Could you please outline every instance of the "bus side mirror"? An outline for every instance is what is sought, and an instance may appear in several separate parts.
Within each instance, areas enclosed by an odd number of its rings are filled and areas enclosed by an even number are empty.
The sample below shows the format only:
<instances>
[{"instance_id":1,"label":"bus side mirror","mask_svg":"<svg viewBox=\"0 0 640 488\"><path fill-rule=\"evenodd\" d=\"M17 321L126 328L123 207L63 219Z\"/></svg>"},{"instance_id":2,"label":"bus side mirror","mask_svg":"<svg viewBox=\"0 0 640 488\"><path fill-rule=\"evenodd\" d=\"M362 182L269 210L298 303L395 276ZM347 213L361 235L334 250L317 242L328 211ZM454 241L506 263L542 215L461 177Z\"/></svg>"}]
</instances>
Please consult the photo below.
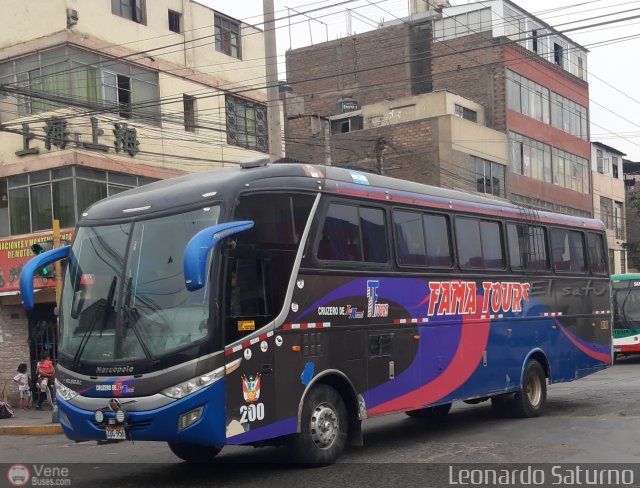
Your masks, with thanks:
<instances>
[{"instance_id":1,"label":"bus side mirror","mask_svg":"<svg viewBox=\"0 0 640 488\"><path fill-rule=\"evenodd\" d=\"M34 308L34 294L33 279L36 272L40 269L59 260L66 258L69 254L71 246L63 246L38 254L26 263L22 270L20 277L20 289L22 297L23 305L26 309L31 310Z\"/></svg>"},{"instance_id":2,"label":"bus side mirror","mask_svg":"<svg viewBox=\"0 0 640 488\"><path fill-rule=\"evenodd\" d=\"M254 227L254 221L238 221L219 224L202 230L193 236L185 248L183 266L184 275L186 288L190 291L195 291L203 287L206 280L207 272L207 261L209 253L216 245L219 241L230 236Z\"/></svg>"}]
</instances>

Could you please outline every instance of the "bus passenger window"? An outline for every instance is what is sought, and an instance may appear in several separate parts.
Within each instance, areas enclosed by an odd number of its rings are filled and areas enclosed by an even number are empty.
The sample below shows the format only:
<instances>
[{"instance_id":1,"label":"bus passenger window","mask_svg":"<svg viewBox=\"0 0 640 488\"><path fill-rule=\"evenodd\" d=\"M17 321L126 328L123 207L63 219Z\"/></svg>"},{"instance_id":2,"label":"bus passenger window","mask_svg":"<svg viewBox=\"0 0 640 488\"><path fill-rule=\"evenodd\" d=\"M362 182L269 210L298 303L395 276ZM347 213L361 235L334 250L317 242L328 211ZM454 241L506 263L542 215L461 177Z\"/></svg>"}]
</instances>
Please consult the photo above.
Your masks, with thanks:
<instances>
[{"instance_id":1,"label":"bus passenger window","mask_svg":"<svg viewBox=\"0 0 640 488\"><path fill-rule=\"evenodd\" d=\"M423 217L427 247L427 257L429 266L438 267L450 267L452 264L448 221L446 217L441 215L430 215L428 214Z\"/></svg>"},{"instance_id":2,"label":"bus passenger window","mask_svg":"<svg viewBox=\"0 0 640 488\"><path fill-rule=\"evenodd\" d=\"M606 262L604 256L604 248L602 235L591 233L587 233L588 245L589 269L591 273L598 274L606 274Z\"/></svg>"},{"instance_id":3,"label":"bus passenger window","mask_svg":"<svg viewBox=\"0 0 640 488\"><path fill-rule=\"evenodd\" d=\"M509 252L511 268L515 270L538 271L544 271L549 269L549 265L546 248L546 232L545 228L539 226L508 224L507 229Z\"/></svg>"},{"instance_id":4,"label":"bus passenger window","mask_svg":"<svg viewBox=\"0 0 640 488\"><path fill-rule=\"evenodd\" d=\"M500 224L496 222L481 221L480 224L482 250L484 265L485 268L499 269L504 268L505 263L503 254L502 243L502 238Z\"/></svg>"},{"instance_id":5,"label":"bus passenger window","mask_svg":"<svg viewBox=\"0 0 640 488\"><path fill-rule=\"evenodd\" d=\"M586 272L584 243L581 232L564 230L565 229L552 229L551 234L551 240L553 253L554 267L556 271L582 273Z\"/></svg>"},{"instance_id":6,"label":"bus passenger window","mask_svg":"<svg viewBox=\"0 0 640 488\"><path fill-rule=\"evenodd\" d=\"M388 257L385 218L382 209L366 208L361 208L351 205L336 204L332 203L329 207L322 230L321 239L318 246L317 257L322 260L343 261L362 261L374 263L387 263Z\"/></svg>"},{"instance_id":7,"label":"bus passenger window","mask_svg":"<svg viewBox=\"0 0 640 488\"><path fill-rule=\"evenodd\" d=\"M318 258L326 260L347 261L361 261L359 224L357 207L346 205L331 204L327 214L322 232L322 238L318 250Z\"/></svg>"},{"instance_id":8,"label":"bus passenger window","mask_svg":"<svg viewBox=\"0 0 640 488\"><path fill-rule=\"evenodd\" d=\"M427 264L423 222L419 213L402 211L394 211L393 216L398 264L403 265L425 266Z\"/></svg>"},{"instance_id":9,"label":"bus passenger window","mask_svg":"<svg viewBox=\"0 0 640 488\"><path fill-rule=\"evenodd\" d=\"M500 224L496 222L480 221L473 219L461 218L457 218L455 224L456 228L457 244L460 266L464 268L472 268L503 269L505 261L503 253L502 238Z\"/></svg>"},{"instance_id":10,"label":"bus passenger window","mask_svg":"<svg viewBox=\"0 0 640 488\"><path fill-rule=\"evenodd\" d=\"M479 222L473 219L457 218L455 223L459 263L462 268L482 268L484 264L483 262Z\"/></svg>"},{"instance_id":11,"label":"bus passenger window","mask_svg":"<svg viewBox=\"0 0 640 488\"><path fill-rule=\"evenodd\" d=\"M364 208L359 209L363 248L364 261L375 263L386 263L388 260L387 247L387 241L385 225L384 212L380 209Z\"/></svg>"}]
</instances>

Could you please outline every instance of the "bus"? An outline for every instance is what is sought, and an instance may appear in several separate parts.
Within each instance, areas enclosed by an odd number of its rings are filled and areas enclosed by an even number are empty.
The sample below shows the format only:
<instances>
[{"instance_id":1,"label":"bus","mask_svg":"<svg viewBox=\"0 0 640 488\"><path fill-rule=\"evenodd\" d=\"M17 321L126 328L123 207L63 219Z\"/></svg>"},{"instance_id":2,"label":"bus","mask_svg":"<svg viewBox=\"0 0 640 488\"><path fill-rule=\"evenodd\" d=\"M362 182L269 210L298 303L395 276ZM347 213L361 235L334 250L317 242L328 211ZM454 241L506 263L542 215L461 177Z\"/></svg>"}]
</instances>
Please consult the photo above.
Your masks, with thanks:
<instances>
[{"instance_id":1,"label":"bus","mask_svg":"<svg viewBox=\"0 0 640 488\"><path fill-rule=\"evenodd\" d=\"M612 283L614 315L613 328L613 340L614 362L617 356L640 353L640 274L620 274L611 276Z\"/></svg>"},{"instance_id":2,"label":"bus","mask_svg":"<svg viewBox=\"0 0 640 488\"><path fill-rule=\"evenodd\" d=\"M60 336L56 383L60 422L66 436L77 441L164 441L180 459L194 462L209 461L226 445L287 445L292 459L307 466L334 463L346 445L362 445L362 420L403 411L413 418L437 418L446 415L454 401L473 403L490 400L498 416L536 417L544 410L548 384L572 381L611 366L610 288L605 231L600 221L535 211L503 201L339 167L257 160L226 169L152 183L99 201L82 214L71 247L57 248L34 257L24 268L20 283L25 307L33 307L33 272L47 263L66 258L59 318Z\"/></svg>"}]
</instances>

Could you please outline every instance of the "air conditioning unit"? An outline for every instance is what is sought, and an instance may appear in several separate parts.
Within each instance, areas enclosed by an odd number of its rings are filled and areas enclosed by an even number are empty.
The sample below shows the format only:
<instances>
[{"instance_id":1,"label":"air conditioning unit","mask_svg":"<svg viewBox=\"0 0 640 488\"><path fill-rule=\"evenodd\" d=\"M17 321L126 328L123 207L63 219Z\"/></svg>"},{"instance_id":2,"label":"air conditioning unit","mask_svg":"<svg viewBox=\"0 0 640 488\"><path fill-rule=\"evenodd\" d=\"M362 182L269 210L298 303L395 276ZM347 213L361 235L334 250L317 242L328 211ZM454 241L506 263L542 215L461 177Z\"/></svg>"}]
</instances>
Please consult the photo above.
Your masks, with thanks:
<instances>
[{"instance_id":1,"label":"air conditioning unit","mask_svg":"<svg viewBox=\"0 0 640 488\"><path fill-rule=\"evenodd\" d=\"M68 8L66 11L67 15L67 23L68 27L70 27L77 24L79 19L78 12L77 10Z\"/></svg>"}]
</instances>

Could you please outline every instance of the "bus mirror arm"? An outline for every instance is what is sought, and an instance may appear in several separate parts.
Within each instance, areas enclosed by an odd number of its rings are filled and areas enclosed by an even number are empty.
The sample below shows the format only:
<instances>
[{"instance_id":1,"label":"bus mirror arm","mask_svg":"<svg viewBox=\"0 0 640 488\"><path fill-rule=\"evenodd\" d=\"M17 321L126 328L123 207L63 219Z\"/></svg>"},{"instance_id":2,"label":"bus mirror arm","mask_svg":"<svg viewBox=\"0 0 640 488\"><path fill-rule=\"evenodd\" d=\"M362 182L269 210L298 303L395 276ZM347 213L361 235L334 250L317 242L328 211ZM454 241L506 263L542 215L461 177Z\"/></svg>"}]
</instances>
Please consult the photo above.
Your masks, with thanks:
<instances>
[{"instance_id":1,"label":"bus mirror arm","mask_svg":"<svg viewBox=\"0 0 640 488\"><path fill-rule=\"evenodd\" d=\"M25 309L30 310L34 309L34 290L33 281L36 270L62 259L66 258L69 254L70 250L70 246L58 247L37 255L30 259L23 268L20 277L20 289L23 305Z\"/></svg>"},{"instance_id":2,"label":"bus mirror arm","mask_svg":"<svg viewBox=\"0 0 640 488\"><path fill-rule=\"evenodd\" d=\"M220 241L230 236L254 227L254 221L236 221L219 224L202 230L193 236L186 246L184 254L183 269L186 288L190 291L195 291L203 287L206 280L207 272L207 261L209 253L216 245Z\"/></svg>"}]
</instances>

